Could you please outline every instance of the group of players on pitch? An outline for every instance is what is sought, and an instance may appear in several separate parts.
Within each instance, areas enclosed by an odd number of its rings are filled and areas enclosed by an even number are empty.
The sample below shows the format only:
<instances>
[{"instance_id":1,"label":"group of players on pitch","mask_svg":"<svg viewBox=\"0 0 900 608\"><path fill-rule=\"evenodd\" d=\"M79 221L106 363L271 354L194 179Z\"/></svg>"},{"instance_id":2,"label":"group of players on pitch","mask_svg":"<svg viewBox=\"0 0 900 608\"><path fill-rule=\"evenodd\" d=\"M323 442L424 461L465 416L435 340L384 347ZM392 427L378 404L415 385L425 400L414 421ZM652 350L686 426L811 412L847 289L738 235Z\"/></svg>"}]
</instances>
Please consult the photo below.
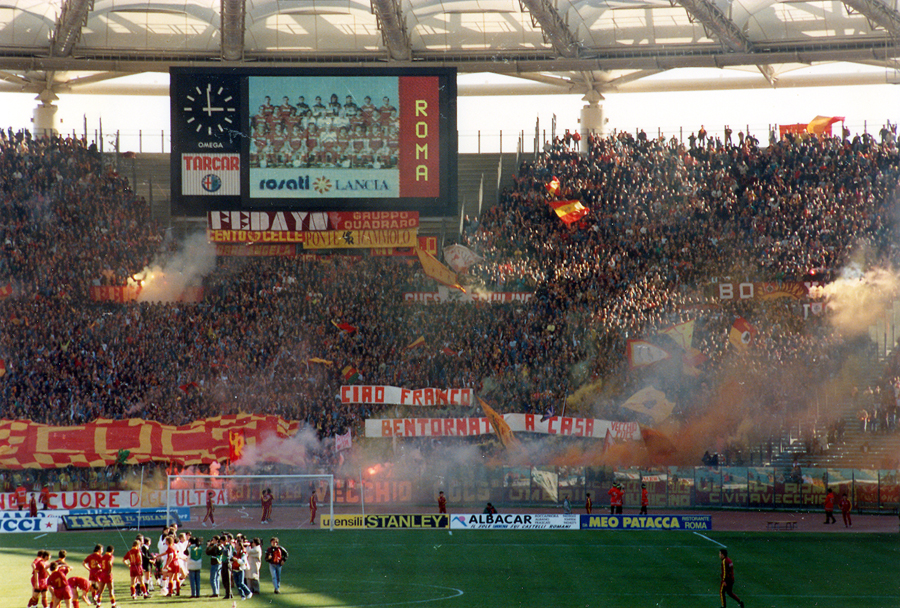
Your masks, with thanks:
<instances>
[{"instance_id":1,"label":"group of players on pitch","mask_svg":"<svg viewBox=\"0 0 900 608\"><path fill-rule=\"evenodd\" d=\"M174 526L163 529L154 551L150 537L138 534L122 560L129 568L131 599L148 598L157 585L162 596L180 596L182 583L189 579L192 598L200 598L200 578L203 556L210 553L198 537L181 532ZM53 562L49 551L40 550L32 563L31 583L33 591L28 606L79 608L81 599L100 608L103 595L107 591L112 608L117 607L113 581L114 547L98 545L81 563L88 577L75 576L66 558L68 553L61 549ZM261 557L260 539L248 539L239 534L234 537L227 535L230 548L227 554L228 564L221 569L236 581L250 568L248 556L254 553ZM239 582L236 586L245 600L254 594ZM256 587L258 591L258 565L256 565ZM247 579L252 584L252 576Z\"/></svg>"}]
</instances>

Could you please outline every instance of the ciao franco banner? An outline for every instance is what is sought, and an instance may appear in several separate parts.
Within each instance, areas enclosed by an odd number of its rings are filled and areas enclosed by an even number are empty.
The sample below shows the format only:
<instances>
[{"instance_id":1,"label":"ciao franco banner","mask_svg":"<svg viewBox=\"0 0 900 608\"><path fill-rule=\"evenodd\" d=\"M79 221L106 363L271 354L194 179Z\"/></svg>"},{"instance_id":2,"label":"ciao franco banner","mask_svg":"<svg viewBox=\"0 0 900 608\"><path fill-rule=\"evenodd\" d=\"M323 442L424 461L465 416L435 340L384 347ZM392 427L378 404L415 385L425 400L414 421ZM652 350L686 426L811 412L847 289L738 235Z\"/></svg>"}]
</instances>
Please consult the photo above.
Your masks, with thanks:
<instances>
[{"instance_id":1,"label":"ciao franco banner","mask_svg":"<svg viewBox=\"0 0 900 608\"><path fill-rule=\"evenodd\" d=\"M432 515L420 514L374 514L370 515L334 515L334 528L339 529L432 529L449 527L449 515L445 514ZM320 519L320 527L325 528L330 528L332 519L330 515L322 515Z\"/></svg>"},{"instance_id":2,"label":"ciao franco banner","mask_svg":"<svg viewBox=\"0 0 900 608\"><path fill-rule=\"evenodd\" d=\"M505 414L503 418L513 432L529 432L542 434L604 439L608 430L614 440L639 440L641 437L639 424L635 422L618 422L595 419L554 416L542 420L542 416L530 414ZM494 432L487 416L477 418L414 418L392 419L365 419L365 437L383 438L394 437L442 437L488 435Z\"/></svg>"},{"instance_id":3,"label":"ciao franco banner","mask_svg":"<svg viewBox=\"0 0 900 608\"><path fill-rule=\"evenodd\" d=\"M471 406L473 402L473 389L467 388L441 389L434 388L410 389L388 386L345 385L341 387L341 404L386 404L416 406L432 406L455 405Z\"/></svg>"},{"instance_id":4,"label":"ciao franco banner","mask_svg":"<svg viewBox=\"0 0 900 608\"><path fill-rule=\"evenodd\" d=\"M495 530L499 529L514 530L579 530L579 516L575 514L460 514L453 515L450 521L450 530L484 530L488 529Z\"/></svg>"},{"instance_id":5,"label":"ciao franco banner","mask_svg":"<svg viewBox=\"0 0 900 608\"><path fill-rule=\"evenodd\" d=\"M57 532L59 523L59 518L47 517L25 517L23 518L0 518L0 533L30 533L41 532L45 533L52 532Z\"/></svg>"},{"instance_id":6,"label":"ciao franco banner","mask_svg":"<svg viewBox=\"0 0 900 608\"><path fill-rule=\"evenodd\" d=\"M712 517L707 515L688 516L682 515L661 515L657 516L641 515L630 516L626 515L581 515L581 529L592 530L712 530Z\"/></svg>"},{"instance_id":7,"label":"ciao franco banner","mask_svg":"<svg viewBox=\"0 0 900 608\"><path fill-rule=\"evenodd\" d=\"M186 508L170 509L168 515L165 509L132 510L109 510L89 511L71 514L63 517L63 522L68 530L106 529L114 528L162 527L174 522L182 523L190 520L190 510Z\"/></svg>"}]
</instances>

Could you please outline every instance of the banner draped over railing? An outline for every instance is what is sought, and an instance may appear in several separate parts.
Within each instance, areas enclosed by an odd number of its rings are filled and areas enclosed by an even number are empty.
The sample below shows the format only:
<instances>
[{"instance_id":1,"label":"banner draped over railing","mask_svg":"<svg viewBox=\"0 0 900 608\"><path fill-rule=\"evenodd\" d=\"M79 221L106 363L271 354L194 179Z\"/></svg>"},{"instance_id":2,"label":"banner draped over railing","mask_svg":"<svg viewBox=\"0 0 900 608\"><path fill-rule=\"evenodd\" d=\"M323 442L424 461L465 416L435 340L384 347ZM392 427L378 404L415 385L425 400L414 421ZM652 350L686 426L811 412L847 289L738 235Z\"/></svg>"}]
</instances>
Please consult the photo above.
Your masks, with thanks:
<instances>
[{"instance_id":1,"label":"banner draped over railing","mask_svg":"<svg viewBox=\"0 0 900 608\"><path fill-rule=\"evenodd\" d=\"M76 426L52 426L25 421L0 420L0 469L55 468L71 465L82 467L99 467L115 464L121 450L128 450L128 463L156 461L192 465L228 460L230 432L239 430L247 447L256 445L268 436L288 437L296 434L299 427L297 422L289 422L274 416L239 414L202 419L188 425L177 427L140 419L112 420L101 419L88 424Z\"/></svg>"}]
</instances>

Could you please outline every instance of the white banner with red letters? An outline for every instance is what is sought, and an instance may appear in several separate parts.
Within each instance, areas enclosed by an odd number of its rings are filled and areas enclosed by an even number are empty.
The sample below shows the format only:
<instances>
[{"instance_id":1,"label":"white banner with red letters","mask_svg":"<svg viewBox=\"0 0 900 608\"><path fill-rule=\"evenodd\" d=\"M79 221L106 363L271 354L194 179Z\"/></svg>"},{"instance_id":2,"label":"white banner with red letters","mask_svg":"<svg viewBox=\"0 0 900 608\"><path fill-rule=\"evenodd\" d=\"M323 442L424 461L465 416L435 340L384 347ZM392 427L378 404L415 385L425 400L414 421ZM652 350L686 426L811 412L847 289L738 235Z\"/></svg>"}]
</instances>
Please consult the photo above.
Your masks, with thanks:
<instances>
[{"instance_id":1,"label":"white banner with red letters","mask_svg":"<svg viewBox=\"0 0 900 608\"><path fill-rule=\"evenodd\" d=\"M232 230L247 231L291 232L328 231L369 231L394 230L419 228L419 215L417 211L343 212L275 211L210 211L207 215L207 226L210 231Z\"/></svg>"},{"instance_id":2,"label":"white banner with red letters","mask_svg":"<svg viewBox=\"0 0 900 608\"><path fill-rule=\"evenodd\" d=\"M604 440L608 430L613 440L624 441L641 439L640 426L637 422L620 422L586 418L554 416L542 420L542 416L531 414L504 414L503 418L513 432L528 432L552 435L592 438ZM492 434L494 431L487 416L477 418L421 418L369 419L365 420L365 432L367 437L460 437Z\"/></svg>"},{"instance_id":3,"label":"white banner with red letters","mask_svg":"<svg viewBox=\"0 0 900 608\"><path fill-rule=\"evenodd\" d=\"M420 406L437 406L452 405L471 406L473 402L473 390L469 388L440 389L436 388L409 389L390 386L343 385L340 392L342 404L378 404Z\"/></svg>"},{"instance_id":4,"label":"white banner with red letters","mask_svg":"<svg viewBox=\"0 0 900 608\"><path fill-rule=\"evenodd\" d=\"M81 491L51 491L49 505L51 510L98 509L133 509L165 506L167 492L163 490L145 491L142 496L140 491L124 490L94 491L85 490ZM181 488L172 490L169 494L170 507L196 507L205 506L208 488L196 488L186 489ZM0 492L0 510L18 510L15 495L11 492ZM220 505L228 504L228 489L214 487L213 503ZM180 482L177 477L173 483L175 489Z\"/></svg>"}]
</instances>

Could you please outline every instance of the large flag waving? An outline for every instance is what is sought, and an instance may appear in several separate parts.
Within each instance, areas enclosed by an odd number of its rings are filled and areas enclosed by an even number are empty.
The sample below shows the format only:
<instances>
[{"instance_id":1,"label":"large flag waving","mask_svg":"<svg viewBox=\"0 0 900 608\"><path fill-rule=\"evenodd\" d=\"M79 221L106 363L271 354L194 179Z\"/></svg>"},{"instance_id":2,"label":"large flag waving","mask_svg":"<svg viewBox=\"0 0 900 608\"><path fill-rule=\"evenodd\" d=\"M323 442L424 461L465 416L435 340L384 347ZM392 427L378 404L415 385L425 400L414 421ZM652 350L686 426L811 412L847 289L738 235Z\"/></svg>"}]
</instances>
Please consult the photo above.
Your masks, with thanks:
<instances>
[{"instance_id":1,"label":"large flag waving","mask_svg":"<svg viewBox=\"0 0 900 608\"><path fill-rule=\"evenodd\" d=\"M738 317L734 323L729 333L729 341L741 352L746 352L753 343L758 330L742 317Z\"/></svg>"},{"instance_id":2,"label":"large flag waving","mask_svg":"<svg viewBox=\"0 0 900 608\"><path fill-rule=\"evenodd\" d=\"M835 122L844 122L844 117L830 117L818 115L807 124L807 133L816 134L831 133L831 127Z\"/></svg>"},{"instance_id":3,"label":"large flag waving","mask_svg":"<svg viewBox=\"0 0 900 608\"><path fill-rule=\"evenodd\" d=\"M674 404L667 399L664 393L652 387L646 387L630 397L621 407L647 416L656 424L660 423L670 416L674 408Z\"/></svg>"},{"instance_id":4,"label":"large flag waving","mask_svg":"<svg viewBox=\"0 0 900 608\"><path fill-rule=\"evenodd\" d=\"M465 293L465 289L460 285L456 274L451 270L439 262L436 258L426 251L416 247L416 253L426 275L434 279L440 283L449 287L455 288Z\"/></svg>"},{"instance_id":5,"label":"large flag waving","mask_svg":"<svg viewBox=\"0 0 900 608\"><path fill-rule=\"evenodd\" d=\"M485 259L463 245L455 244L443 248L444 258L448 265L457 273L465 273L469 267Z\"/></svg>"},{"instance_id":6,"label":"large flag waving","mask_svg":"<svg viewBox=\"0 0 900 608\"><path fill-rule=\"evenodd\" d=\"M672 356L667 351L651 343L641 340L627 340L626 345L626 353L629 364L631 368L640 368L649 366L661 361L669 359Z\"/></svg>"},{"instance_id":7,"label":"large flag waving","mask_svg":"<svg viewBox=\"0 0 900 608\"><path fill-rule=\"evenodd\" d=\"M548 192L551 196L557 195L560 191L560 183L559 179L555 176L553 176L549 183L546 184L545 187Z\"/></svg>"},{"instance_id":8,"label":"large flag waving","mask_svg":"<svg viewBox=\"0 0 900 608\"><path fill-rule=\"evenodd\" d=\"M424 347L426 343L424 336L420 336L412 342L407 345L405 349L410 350Z\"/></svg>"},{"instance_id":9,"label":"large flag waving","mask_svg":"<svg viewBox=\"0 0 900 608\"><path fill-rule=\"evenodd\" d=\"M352 438L351 431L349 428L344 434L340 435L336 434L334 438L335 444L335 453L352 447Z\"/></svg>"},{"instance_id":10,"label":"large flag waving","mask_svg":"<svg viewBox=\"0 0 900 608\"><path fill-rule=\"evenodd\" d=\"M691 320L670 327L661 331L660 333L669 337L686 352L690 352L692 346L695 320Z\"/></svg>"},{"instance_id":11,"label":"large flag waving","mask_svg":"<svg viewBox=\"0 0 900 608\"><path fill-rule=\"evenodd\" d=\"M549 203L551 207L559 218L567 225L571 224L579 220L588 213L588 209L582 205L580 201L574 200L566 201L554 201Z\"/></svg>"},{"instance_id":12,"label":"large flag waving","mask_svg":"<svg viewBox=\"0 0 900 608\"><path fill-rule=\"evenodd\" d=\"M499 413L498 413L479 397L476 397L486 416L489 420L495 432L503 445L507 448L518 444L518 440L515 438L509 425Z\"/></svg>"}]
</instances>

